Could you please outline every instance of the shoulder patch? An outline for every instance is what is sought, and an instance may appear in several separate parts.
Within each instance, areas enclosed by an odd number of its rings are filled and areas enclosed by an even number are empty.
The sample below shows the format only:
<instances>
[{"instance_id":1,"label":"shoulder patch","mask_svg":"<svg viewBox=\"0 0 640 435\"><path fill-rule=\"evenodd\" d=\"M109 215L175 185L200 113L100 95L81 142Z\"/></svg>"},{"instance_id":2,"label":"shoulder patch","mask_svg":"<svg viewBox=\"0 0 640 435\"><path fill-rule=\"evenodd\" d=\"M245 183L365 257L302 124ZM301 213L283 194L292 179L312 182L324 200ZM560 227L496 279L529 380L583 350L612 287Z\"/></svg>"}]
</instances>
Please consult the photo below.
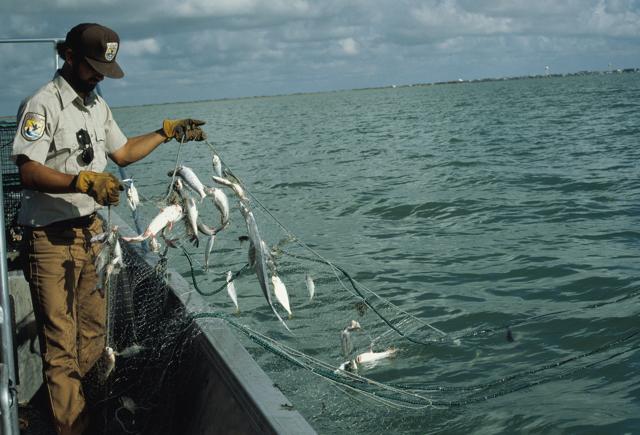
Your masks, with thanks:
<instances>
[{"instance_id":1,"label":"shoulder patch","mask_svg":"<svg viewBox=\"0 0 640 435\"><path fill-rule=\"evenodd\" d=\"M24 138L29 141L35 141L39 139L43 136L45 129L45 123L46 119L44 115L32 112L29 112L24 116L21 128L21 133Z\"/></svg>"}]
</instances>

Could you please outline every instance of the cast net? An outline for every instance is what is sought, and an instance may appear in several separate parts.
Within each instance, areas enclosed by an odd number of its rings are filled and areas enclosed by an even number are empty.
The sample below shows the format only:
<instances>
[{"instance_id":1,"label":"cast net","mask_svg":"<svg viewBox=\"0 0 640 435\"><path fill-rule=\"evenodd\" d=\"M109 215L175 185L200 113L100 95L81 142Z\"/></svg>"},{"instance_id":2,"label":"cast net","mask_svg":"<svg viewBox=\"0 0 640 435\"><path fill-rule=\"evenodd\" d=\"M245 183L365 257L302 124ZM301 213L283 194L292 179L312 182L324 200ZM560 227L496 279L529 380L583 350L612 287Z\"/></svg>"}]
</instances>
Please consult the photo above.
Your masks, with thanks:
<instances>
[{"instance_id":1,"label":"cast net","mask_svg":"<svg viewBox=\"0 0 640 435\"><path fill-rule=\"evenodd\" d=\"M218 186L228 197L228 220L222 206L213 200L211 173L196 174L205 183L205 197L200 202L195 189L190 194L186 186L176 189L176 184L192 184L188 174L177 175L184 163L178 154L176 164L166 182L169 187L161 198L144 198L140 206L145 223L171 205L183 205L184 217L166 230L144 241L158 252L147 257L155 267L144 262L138 247L122 243L124 267L110 281L108 344L116 354L116 367L96 382L98 402L109 403L104 414L107 424L127 433L151 433L172 417L171 390L179 380L178 367L198 329L194 325L195 319L222 319L235 331L269 374L330 384L342 392L335 395L350 399L356 397L373 404L410 411L434 408L455 408L489 400L559 379L571 377L637 350L640 340L640 330L635 325L623 330L617 338L587 346L583 351L552 359L542 356L514 363L514 358L505 360L502 370L495 370L494 362L478 357L477 349L497 341L504 343L513 342L513 330L599 309L637 299L638 291L631 291L612 300L537 315L512 318L502 324L480 323L459 328L455 313L441 312L430 316L420 311L409 312L392 299L364 284L373 273L353 274L321 254L321 247L310 246L285 227L222 160ZM453 373L428 382L429 376L405 375L409 367L425 359L426 352L439 353L442 362L472 360L477 373L502 373L471 383L463 381ZM167 265L180 271L207 303L195 312L186 312L170 300L165 274ZM188 223L188 197L194 196L199 220L206 230L197 231ZM196 232L200 232L198 247L191 244Z\"/></svg>"}]
</instances>

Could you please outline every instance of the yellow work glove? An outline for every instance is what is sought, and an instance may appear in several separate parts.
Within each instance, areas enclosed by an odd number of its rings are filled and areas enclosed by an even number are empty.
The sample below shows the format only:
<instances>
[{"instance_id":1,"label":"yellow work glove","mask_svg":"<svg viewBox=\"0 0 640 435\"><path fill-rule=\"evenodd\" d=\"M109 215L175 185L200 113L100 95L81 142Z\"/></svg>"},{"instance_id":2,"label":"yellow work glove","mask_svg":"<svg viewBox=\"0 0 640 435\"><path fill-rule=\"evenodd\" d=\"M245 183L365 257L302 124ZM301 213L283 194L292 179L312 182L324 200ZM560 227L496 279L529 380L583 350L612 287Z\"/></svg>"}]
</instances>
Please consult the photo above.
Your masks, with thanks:
<instances>
[{"instance_id":1,"label":"yellow work glove","mask_svg":"<svg viewBox=\"0 0 640 435\"><path fill-rule=\"evenodd\" d=\"M102 205L118 205L119 202L120 192L125 189L116 176L110 173L101 173L89 171L81 171L73 180L73 186L77 192L84 193L94 198L95 201Z\"/></svg>"},{"instance_id":2,"label":"yellow work glove","mask_svg":"<svg viewBox=\"0 0 640 435\"><path fill-rule=\"evenodd\" d=\"M176 120L164 119L162 128L163 134L167 137L167 141L173 138L180 142L193 141L202 141L207 137L205 132L199 127L205 124L205 122L197 119L184 119Z\"/></svg>"}]
</instances>

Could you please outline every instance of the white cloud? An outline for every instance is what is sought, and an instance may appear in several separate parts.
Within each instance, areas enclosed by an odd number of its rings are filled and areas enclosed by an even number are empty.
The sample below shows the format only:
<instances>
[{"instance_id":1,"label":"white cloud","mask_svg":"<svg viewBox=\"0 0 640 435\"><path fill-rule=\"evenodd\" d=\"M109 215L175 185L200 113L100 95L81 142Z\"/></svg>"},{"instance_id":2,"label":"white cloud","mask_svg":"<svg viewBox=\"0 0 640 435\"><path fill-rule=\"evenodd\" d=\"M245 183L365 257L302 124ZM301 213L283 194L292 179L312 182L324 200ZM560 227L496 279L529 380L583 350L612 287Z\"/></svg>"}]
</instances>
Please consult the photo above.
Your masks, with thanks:
<instances>
[{"instance_id":1,"label":"white cloud","mask_svg":"<svg viewBox=\"0 0 640 435\"><path fill-rule=\"evenodd\" d=\"M147 38L145 39L132 41L130 40L123 41L121 45L122 51L124 53L131 56L138 56L146 54L155 54L160 52L160 46L158 42L155 38Z\"/></svg>"},{"instance_id":2,"label":"white cloud","mask_svg":"<svg viewBox=\"0 0 640 435\"><path fill-rule=\"evenodd\" d=\"M469 12L459 6L455 0L447 0L437 3L424 4L411 10L411 14L415 19L418 24L422 26L422 30L431 35L442 35L480 34L483 35L488 34L505 33L513 30L511 18L505 17L494 17L479 13Z\"/></svg>"},{"instance_id":3,"label":"white cloud","mask_svg":"<svg viewBox=\"0 0 640 435\"><path fill-rule=\"evenodd\" d=\"M640 36L640 12L622 6L627 5L631 5L635 2L623 1L604 2L604 0L600 0L593 10L590 11L585 22L585 28L591 29L606 35L630 37Z\"/></svg>"},{"instance_id":4,"label":"white cloud","mask_svg":"<svg viewBox=\"0 0 640 435\"><path fill-rule=\"evenodd\" d=\"M118 31L122 41L122 55L119 59L127 75L113 87L112 100L127 104L176 99L184 100L191 91L195 98L256 94L286 93L287 88L297 91L366 86L407 81L416 82L540 72L544 65L551 65L555 73L604 67L610 62L621 67L640 67L640 0L257 0L34 0L0 0L0 38L63 37L72 26L80 22L97 21ZM7 65L0 69L0 80L11 85L12 98L0 99L1 114L14 112L19 100L15 101L15 95L26 95L51 77L51 46L22 46L0 48ZM25 71L32 71L34 82L29 82Z\"/></svg>"},{"instance_id":5,"label":"white cloud","mask_svg":"<svg viewBox=\"0 0 640 435\"><path fill-rule=\"evenodd\" d=\"M304 14L310 11L311 7L308 1L302 0L218 0L214 1L208 0L189 0L177 2L171 0L163 2L176 12L178 16L187 16L189 17L206 15L211 16L226 16L264 14L263 13L284 15L287 16Z\"/></svg>"},{"instance_id":6,"label":"white cloud","mask_svg":"<svg viewBox=\"0 0 640 435\"><path fill-rule=\"evenodd\" d=\"M358 42L356 41L352 38L346 38L339 41L338 42L341 47L343 52L348 55L357 55L359 52L360 47Z\"/></svg>"}]
</instances>

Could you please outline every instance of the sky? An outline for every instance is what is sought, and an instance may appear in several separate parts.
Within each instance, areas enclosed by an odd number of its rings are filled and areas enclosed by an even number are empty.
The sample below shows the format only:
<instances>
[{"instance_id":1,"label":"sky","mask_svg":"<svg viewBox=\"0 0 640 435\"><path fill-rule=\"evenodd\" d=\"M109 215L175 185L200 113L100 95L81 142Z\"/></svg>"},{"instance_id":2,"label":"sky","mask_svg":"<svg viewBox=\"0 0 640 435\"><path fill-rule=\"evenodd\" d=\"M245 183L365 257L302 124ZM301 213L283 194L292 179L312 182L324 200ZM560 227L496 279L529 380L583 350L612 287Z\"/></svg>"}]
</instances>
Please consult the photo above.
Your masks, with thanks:
<instances>
[{"instance_id":1,"label":"sky","mask_svg":"<svg viewBox=\"0 0 640 435\"><path fill-rule=\"evenodd\" d=\"M640 0L101 0L0 0L0 38L63 38L71 27L82 22L97 22L115 30L122 38L117 60L127 75L121 80L104 79L103 90L111 107L145 104L324 91L468 79L543 74L547 65L551 73L640 67ZM21 100L52 78L54 67L53 44L0 44L0 115L14 115Z\"/></svg>"}]
</instances>

